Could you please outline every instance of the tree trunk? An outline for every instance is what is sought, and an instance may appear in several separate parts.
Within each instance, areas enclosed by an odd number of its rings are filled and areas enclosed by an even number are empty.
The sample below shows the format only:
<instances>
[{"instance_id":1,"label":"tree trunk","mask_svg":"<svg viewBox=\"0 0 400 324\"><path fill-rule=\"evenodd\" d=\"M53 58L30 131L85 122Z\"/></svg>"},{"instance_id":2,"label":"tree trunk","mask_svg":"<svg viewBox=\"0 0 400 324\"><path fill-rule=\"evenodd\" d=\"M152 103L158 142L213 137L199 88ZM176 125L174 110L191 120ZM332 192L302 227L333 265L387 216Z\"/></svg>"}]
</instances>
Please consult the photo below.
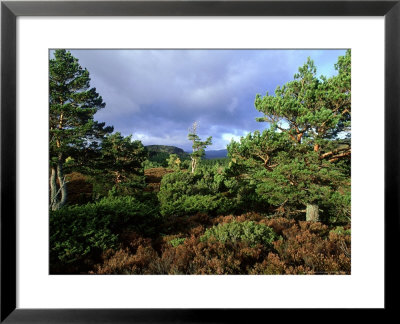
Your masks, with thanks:
<instances>
[{"instance_id":1,"label":"tree trunk","mask_svg":"<svg viewBox=\"0 0 400 324\"><path fill-rule=\"evenodd\" d=\"M62 162L60 159L59 162L57 164L57 175L60 185L61 197L58 205L59 205L57 209L61 207L66 203L67 197L67 189L63 172L63 167Z\"/></svg>"},{"instance_id":2,"label":"tree trunk","mask_svg":"<svg viewBox=\"0 0 400 324\"><path fill-rule=\"evenodd\" d=\"M318 222L319 220L319 209L318 205L312 204L307 204L306 209L306 221Z\"/></svg>"},{"instance_id":3,"label":"tree trunk","mask_svg":"<svg viewBox=\"0 0 400 324\"><path fill-rule=\"evenodd\" d=\"M58 203L57 192L56 173L56 169L55 167L51 167L50 186L50 206L51 210L56 210L57 208Z\"/></svg>"},{"instance_id":4,"label":"tree trunk","mask_svg":"<svg viewBox=\"0 0 400 324\"><path fill-rule=\"evenodd\" d=\"M192 158L191 169L192 167L191 173L194 173L196 166L197 162L196 164L197 160L194 158Z\"/></svg>"}]
</instances>

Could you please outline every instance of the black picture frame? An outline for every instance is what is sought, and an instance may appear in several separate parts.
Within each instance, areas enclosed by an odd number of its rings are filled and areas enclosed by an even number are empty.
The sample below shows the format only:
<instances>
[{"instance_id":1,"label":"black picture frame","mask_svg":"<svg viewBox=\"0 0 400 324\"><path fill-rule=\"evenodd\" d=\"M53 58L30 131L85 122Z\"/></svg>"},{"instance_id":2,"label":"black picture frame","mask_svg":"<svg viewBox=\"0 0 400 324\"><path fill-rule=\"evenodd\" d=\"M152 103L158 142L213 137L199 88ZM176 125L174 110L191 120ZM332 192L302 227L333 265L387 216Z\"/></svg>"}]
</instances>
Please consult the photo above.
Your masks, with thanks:
<instances>
[{"instance_id":1,"label":"black picture frame","mask_svg":"<svg viewBox=\"0 0 400 324\"><path fill-rule=\"evenodd\" d=\"M21 16L385 16L385 191L385 310L393 310L397 306L394 294L399 282L394 263L398 255L398 243L400 223L399 216L400 203L399 186L399 165L400 147L399 143L400 109L400 0L362 1L323 1L319 0L309 1L279 1L263 0L259 1L77 1L70 2L56 1L1 1L1 243L1 322L14 323L159 323L238 322L244 317L256 319L259 315L266 320L265 311L274 312L268 309L117 309L16 309L16 300L16 145L16 17Z\"/></svg>"}]
</instances>

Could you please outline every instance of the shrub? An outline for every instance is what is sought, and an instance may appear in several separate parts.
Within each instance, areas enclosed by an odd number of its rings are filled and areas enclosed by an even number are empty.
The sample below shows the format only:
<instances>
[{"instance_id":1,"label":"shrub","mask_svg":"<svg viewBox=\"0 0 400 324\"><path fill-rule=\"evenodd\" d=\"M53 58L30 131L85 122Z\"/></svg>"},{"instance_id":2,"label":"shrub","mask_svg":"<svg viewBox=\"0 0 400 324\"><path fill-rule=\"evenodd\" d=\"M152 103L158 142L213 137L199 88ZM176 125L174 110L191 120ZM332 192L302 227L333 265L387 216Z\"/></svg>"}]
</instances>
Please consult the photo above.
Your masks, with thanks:
<instances>
[{"instance_id":1,"label":"shrub","mask_svg":"<svg viewBox=\"0 0 400 324\"><path fill-rule=\"evenodd\" d=\"M100 170L92 170L88 172L92 175L87 177L93 188L92 191L92 195L93 201L98 201L110 195L115 196L129 196L136 195L142 191L145 187L145 177L142 170L138 170L134 173L126 174L125 172L120 182L117 183L112 179L109 178L113 176L113 173L109 174L106 174Z\"/></svg>"},{"instance_id":2,"label":"shrub","mask_svg":"<svg viewBox=\"0 0 400 324\"><path fill-rule=\"evenodd\" d=\"M198 213L206 213L211 214L224 213L228 211L230 203L228 199L220 195L197 195L189 196L185 195L180 197L173 200L166 201L161 204L161 214L165 216L174 215L174 216L191 215Z\"/></svg>"},{"instance_id":3,"label":"shrub","mask_svg":"<svg viewBox=\"0 0 400 324\"><path fill-rule=\"evenodd\" d=\"M168 242L174 247L176 247L184 243L185 239L186 238L176 238L174 239L173 239L170 241Z\"/></svg>"},{"instance_id":4,"label":"shrub","mask_svg":"<svg viewBox=\"0 0 400 324\"><path fill-rule=\"evenodd\" d=\"M137 250L133 255L128 248L119 250L115 252L105 253L105 258L104 263L95 267L95 273L100 274L153 274L157 273L155 268L151 266L158 258L156 251L150 246L144 246L140 245Z\"/></svg>"},{"instance_id":5,"label":"shrub","mask_svg":"<svg viewBox=\"0 0 400 324\"><path fill-rule=\"evenodd\" d=\"M201 176L184 171L180 171L164 175L162 179L161 184L159 196L161 202L165 201L163 200L174 199L183 195L190 195L206 193L208 192L201 192L194 186L201 178Z\"/></svg>"},{"instance_id":6,"label":"shrub","mask_svg":"<svg viewBox=\"0 0 400 324\"><path fill-rule=\"evenodd\" d=\"M153 168L161 167L163 165L160 163L148 160L145 160L143 163L144 170L150 169Z\"/></svg>"},{"instance_id":7,"label":"shrub","mask_svg":"<svg viewBox=\"0 0 400 324\"><path fill-rule=\"evenodd\" d=\"M224 179L222 174L218 173L218 169L206 170L198 169L194 174L182 171L175 172L164 176L161 182L160 191L158 195L162 215L169 216L191 215L197 213L224 214L233 212L236 208L237 202L234 197L227 197L228 192L224 184Z\"/></svg>"},{"instance_id":8,"label":"shrub","mask_svg":"<svg viewBox=\"0 0 400 324\"><path fill-rule=\"evenodd\" d=\"M200 214L189 218L185 217L187 230L184 239L182 233L165 235L155 240L145 238L134 232L128 232L121 234L125 243L123 249L103 253L103 263L95 267L95 273L168 274L264 274L272 275L279 274L350 274L350 235L342 234L341 229L332 230L325 235L327 228L322 223L299 222L282 218L278 219L261 219L258 223L246 220L254 217L259 219L260 215L251 213L237 217L229 216L219 218L223 223L204 231L204 227L198 224L204 221L211 223L210 219ZM267 223L281 232L282 237L266 245L264 239L271 232L260 234L265 227L270 229ZM247 228L249 233L245 232L243 228ZM218 234L225 232L222 236ZM276 239L276 234L272 232Z\"/></svg>"},{"instance_id":9,"label":"shrub","mask_svg":"<svg viewBox=\"0 0 400 324\"><path fill-rule=\"evenodd\" d=\"M63 271L64 265L75 263L88 258L94 258L99 255L103 251L110 248L115 248L117 243L117 235L112 233L111 229L111 221L110 217L98 217L95 204L86 204L88 205L68 207L50 213L50 258L53 271Z\"/></svg>"},{"instance_id":10,"label":"shrub","mask_svg":"<svg viewBox=\"0 0 400 324\"><path fill-rule=\"evenodd\" d=\"M303 221L299 221L298 223L301 229L301 231L308 231L313 234L315 234L320 237L323 238L327 237L329 233L329 229L327 225L320 223L322 222Z\"/></svg>"},{"instance_id":11,"label":"shrub","mask_svg":"<svg viewBox=\"0 0 400 324\"><path fill-rule=\"evenodd\" d=\"M325 238L321 236L321 232L317 231L318 223L315 223L315 226L306 228L304 224L306 222L302 222L301 227L295 225L283 231L284 240L274 242L274 246L280 258L285 264L285 274L349 274L351 269L350 242L350 236L339 235L331 231L328 237ZM319 224L323 234L325 225Z\"/></svg>"},{"instance_id":12,"label":"shrub","mask_svg":"<svg viewBox=\"0 0 400 324\"><path fill-rule=\"evenodd\" d=\"M206 226L211 224L212 220L209 215L200 213L195 214L190 216L172 216L165 219L162 226L162 233L177 234L188 235L192 229L201 225Z\"/></svg>"},{"instance_id":13,"label":"shrub","mask_svg":"<svg viewBox=\"0 0 400 324\"><path fill-rule=\"evenodd\" d=\"M192 236L186 239L184 243L174 248L167 246L164 250L159 261L159 268L161 268L169 274L242 274L247 273L250 268L257 262L261 262L265 254L262 246L251 247L245 242L238 242L234 244L230 242L223 243L216 241L200 241L198 237Z\"/></svg>"},{"instance_id":14,"label":"shrub","mask_svg":"<svg viewBox=\"0 0 400 324\"><path fill-rule=\"evenodd\" d=\"M55 271L61 271L64 265L79 262L85 259L95 259L104 251L108 249L117 247L117 242L118 234L123 229L128 227L133 228L140 233L151 234L158 218L158 211L156 207L150 203L141 202L137 198L125 196L127 197L108 197L103 199L98 202L84 205L67 206L59 210L50 212L50 259Z\"/></svg>"},{"instance_id":15,"label":"shrub","mask_svg":"<svg viewBox=\"0 0 400 324\"><path fill-rule=\"evenodd\" d=\"M339 226L335 227L332 231L331 229L330 233L334 233L338 235L351 235L351 229L344 229L344 227L342 226Z\"/></svg>"},{"instance_id":16,"label":"shrub","mask_svg":"<svg viewBox=\"0 0 400 324\"><path fill-rule=\"evenodd\" d=\"M173 170L175 171L179 171L180 169L181 160L177 154L170 154L168 160L167 158L168 167Z\"/></svg>"},{"instance_id":17,"label":"shrub","mask_svg":"<svg viewBox=\"0 0 400 324\"><path fill-rule=\"evenodd\" d=\"M232 222L218 225L206 230L205 234L201 237L201 241L207 241L213 238L218 241L224 243L228 241L233 242L243 241L249 243L251 247L258 244L262 244L268 247L278 238L276 234L273 229L267 226L262 224L258 224L252 221L238 222L234 221Z\"/></svg>"},{"instance_id":18,"label":"shrub","mask_svg":"<svg viewBox=\"0 0 400 324\"><path fill-rule=\"evenodd\" d=\"M259 222L265 219L265 216L261 214L253 212L249 212L244 214L236 216L232 215L223 216L219 216L213 219L212 222L215 226L221 223L229 223L234 221L241 222L250 221ZM270 225L266 224L264 224L268 226Z\"/></svg>"},{"instance_id":19,"label":"shrub","mask_svg":"<svg viewBox=\"0 0 400 324\"><path fill-rule=\"evenodd\" d=\"M321 209L325 211L325 213L322 213L321 218L324 222L331 223L349 224L351 216L351 190L350 185L339 188L338 192L337 190L321 205Z\"/></svg>"},{"instance_id":20,"label":"shrub","mask_svg":"<svg viewBox=\"0 0 400 324\"><path fill-rule=\"evenodd\" d=\"M265 259L260 263L256 263L253 268L249 271L249 274L258 274L273 275L284 274L285 272L286 266L284 262L280 260L279 256L273 253L269 253L266 259Z\"/></svg>"},{"instance_id":21,"label":"shrub","mask_svg":"<svg viewBox=\"0 0 400 324\"><path fill-rule=\"evenodd\" d=\"M110 217L114 229L119 229L129 227L141 233L150 234L149 230L154 227L155 223L160 218L158 206L154 195L144 192L142 197L123 196L121 197L108 197L103 199L95 204L95 208L97 209L98 217Z\"/></svg>"},{"instance_id":22,"label":"shrub","mask_svg":"<svg viewBox=\"0 0 400 324\"><path fill-rule=\"evenodd\" d=\"M89 178L81 173L75 172L66 175L68 193L67 200L68 205L81 204L85 204L91 202L92 198L93 188L93 184L89 182Z\"/></svg>"},{"instance_id":23,"label":"shrub","mask_svg":"<svg viewBox=\"0 0 400 324\"><path fill-rule=\"evenodd\" d=\"M288 229L295 225L296 221L292 219L288 219L283 217L277 217L279 218L274 218L261 220L260 224L261 223L264 224L274 229L274 230L278 235L282 235L284 230Z\"/></svg>"}]
</instances>

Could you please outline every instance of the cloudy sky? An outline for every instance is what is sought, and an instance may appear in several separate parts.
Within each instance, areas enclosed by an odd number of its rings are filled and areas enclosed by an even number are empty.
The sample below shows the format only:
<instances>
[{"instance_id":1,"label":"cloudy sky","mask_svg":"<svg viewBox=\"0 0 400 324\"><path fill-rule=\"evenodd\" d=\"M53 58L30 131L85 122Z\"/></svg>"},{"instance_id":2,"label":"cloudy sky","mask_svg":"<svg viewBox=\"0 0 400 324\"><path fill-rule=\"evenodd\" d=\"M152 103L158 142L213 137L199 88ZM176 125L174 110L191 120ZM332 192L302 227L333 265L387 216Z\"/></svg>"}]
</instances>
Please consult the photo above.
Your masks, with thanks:
<instances>
[{"instance_id":1,"label":"cloudy sky","mask_svg":"<svg viewBox=\"0 0 400 324\"><path fill-rule=\"evenodd\" d=\"M257 129L261 130L266 128L269 124L256 122L254 118L262 116L254 107L254 100L257 93L264 95L266 91L273 93L276 87L292 80L299 66L303 65L309 55L317 65L317 74L330 76L335 74L334 65L337 61L338 56L345 54L345 50L71 50L72 54L79 59L80 64L88 69L91 77L91 86L95 87L106 103L106 107L95 114L95 119L114 126L114 130L126 135L132 134L134 139L140 139L144 145L158 144L178 146L189 152L192 148L187 138L188 130L195 120L199 123L198 135L204 139L209 136L213 136L213 145L207 149L224 149L229 142Z\"/></svg>"}]
</instances>

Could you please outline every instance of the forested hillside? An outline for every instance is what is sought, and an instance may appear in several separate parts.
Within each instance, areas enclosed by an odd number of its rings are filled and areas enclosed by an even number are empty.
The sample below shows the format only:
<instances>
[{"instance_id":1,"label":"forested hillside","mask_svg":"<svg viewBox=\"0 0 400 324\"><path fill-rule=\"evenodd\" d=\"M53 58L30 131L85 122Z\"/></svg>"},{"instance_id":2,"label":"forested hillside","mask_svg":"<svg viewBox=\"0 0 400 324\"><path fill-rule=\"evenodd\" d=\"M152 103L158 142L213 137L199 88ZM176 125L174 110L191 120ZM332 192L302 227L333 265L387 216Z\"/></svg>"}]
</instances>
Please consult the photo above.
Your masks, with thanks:
<instances>
[{"instance_id":1,"label":"forested hillside","mask_svg":"<svg viewBox=\"0 0 400 324\"><path fill-rule=\"evenodd\" d=\"M180 158L181 161L189 160L190 158L189 154L182 149L174 146L160 145L147 145L146 148L148 152L148 158L144 165L145 169L157 167L168 167L168 160L171 154Z\"/></svg>"},{"instance_id":2,"label":"forested hillside","mask_svg":"<svg viewBox=\"0 0 400 324\"><path fill-rule=\"evenodd\" d=\"M160 145L147 145L146 148L149 152L149 156L156 155L154 154L162 152L165 153L170 154L187 155L184 151L183 149L174 146Z\"/></svg>"},{"instance_id":3,"label":"forested hillside","mask_svg":"<svg viewBox=\"0 0 400 324\"><path fill-rule=\"evenodd\" d=\"M227 157L205 159L205 153L213 144L213 137L199 138L199 123L193 122L186 139L193 149L190 154L175 146L155 145L145 146L131 135L124 136L110 125L95 121L94 114L107 107L97 90L91 86L90 74L68 50L56 50L49 63L50 110L49 115L49 183L50 273L57 274L351 274L351 51L340 57L335 65L336 75L329 77L319 76L313 61L309 58L290 81L277 85L274 93L254 94L254 107L259 113L258 121L266 128L250 132L227 146Z\"/></svg>"}]
</instances>

